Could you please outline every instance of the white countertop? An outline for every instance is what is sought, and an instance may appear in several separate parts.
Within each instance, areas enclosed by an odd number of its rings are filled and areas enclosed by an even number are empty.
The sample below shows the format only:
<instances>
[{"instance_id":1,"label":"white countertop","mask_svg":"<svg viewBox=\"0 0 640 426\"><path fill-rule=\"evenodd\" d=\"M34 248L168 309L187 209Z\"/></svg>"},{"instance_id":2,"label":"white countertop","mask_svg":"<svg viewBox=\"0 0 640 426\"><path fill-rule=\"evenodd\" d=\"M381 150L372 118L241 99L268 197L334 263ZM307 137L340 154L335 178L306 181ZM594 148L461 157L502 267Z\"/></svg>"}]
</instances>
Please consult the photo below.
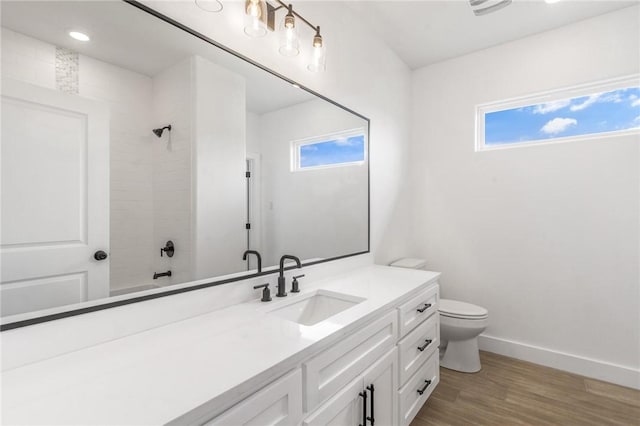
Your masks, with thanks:
<instances>
[{"instance_id":1,"label":"white countertop","mask_svg":"<svg viewBox=\"0 0 640 426\"><path fill-rule=\"evenodd\" d=\"M2 424L90 425L95 424L143 424L190 423L199 419L205 412L215 412L250 393L256 384L263 384L290 369L313 353L367 322L378 313L424 289L438 278L439 273L378 266L368 266L329 279L311 283L301 282L301 293L264 303L258 299L56 357L2 372ZM362 298L366 300L316 325L306 326L282 319L267 312L319 289L324 289Z\"/></svg>"}]
</instances>

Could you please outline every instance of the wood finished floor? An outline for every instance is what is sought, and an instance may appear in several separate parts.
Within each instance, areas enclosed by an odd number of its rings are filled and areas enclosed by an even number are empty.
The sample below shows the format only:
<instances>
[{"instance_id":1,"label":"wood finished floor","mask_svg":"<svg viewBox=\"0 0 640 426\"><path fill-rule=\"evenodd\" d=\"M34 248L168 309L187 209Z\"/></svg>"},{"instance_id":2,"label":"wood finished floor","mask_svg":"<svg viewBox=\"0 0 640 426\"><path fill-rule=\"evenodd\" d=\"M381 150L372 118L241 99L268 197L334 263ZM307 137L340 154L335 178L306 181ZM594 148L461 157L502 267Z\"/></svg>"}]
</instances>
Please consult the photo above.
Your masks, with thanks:
<instances>
[{"instance_id":1,"label":"wood finished floor","mask_svg":"<svg viewBox=\"0 0 640 426\"><path fill-rule=\"evenodd\" d=\"M640 425L640 391L622 387L491 353L481 352L482 371L475 374L465 374L441 368L440 383L410 426L452 425Z\"/></svg>"}]
</instances>

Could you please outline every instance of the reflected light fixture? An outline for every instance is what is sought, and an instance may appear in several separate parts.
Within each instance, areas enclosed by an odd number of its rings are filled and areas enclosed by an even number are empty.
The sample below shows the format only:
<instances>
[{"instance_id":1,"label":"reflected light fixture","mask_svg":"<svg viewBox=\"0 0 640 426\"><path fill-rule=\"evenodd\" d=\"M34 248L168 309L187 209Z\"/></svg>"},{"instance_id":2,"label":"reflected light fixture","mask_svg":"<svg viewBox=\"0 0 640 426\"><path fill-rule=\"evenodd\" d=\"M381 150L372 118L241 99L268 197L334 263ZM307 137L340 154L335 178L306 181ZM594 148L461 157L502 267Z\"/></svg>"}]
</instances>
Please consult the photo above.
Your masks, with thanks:
<instances>
[{"instance_id":1,"label":"reflected light fixture","mask_svg":"<svg viewBox=\"0 0 640 426\"><path fill-rule=\"evenodd\" d=\"M79 41L86 42L90 41L90 37L84 33L77 31L69 31L68 35L74 39Z\"/></svg>"},{"instance_id":2,"label":"reflected light fixture","mask_svg":"<svg viewBox=\"0 0 640 426\"><path fill-rule=\"evenodd\" d=\"M320 33L320 28L319 25L316 29L316 33L313 39L313 48L311 60L307 68L313 72L317 72L324 71L326 67L325 60L326 62L326 48L322 37Z\"/></svg>"},{"instance_id":3,"label":"reflected light fixture","mask_svg":"<svg viewBox=\"0 0 640 426\"><path fill-rule=\"evenodd\" d=\"M275 31L276 12L280 10L286 10L286 14L278 27L279 39L279 53L285 56L291 57L299 55L300 51L299 30L300 21L315 32L311 43L310 62L307 68L312 72L324 71L326 67L326 45L320 33L320 27L314 25L294 10L293 6L280 0L245 0L245 21L244 32L251 37L261 37L266 35L268 30Z\"/></svg>"},{"instance_id":4,"label":"reflected light fixture","mask_svg":"<svg viewBox=\"0 0 640 426\"><path fill-rule=\"evenodd\" d=\"M201 9L207 12L212 12L216 13L222 11L224 7L222 2L219 0L195 0L195 4Z\"/></svg>"},{"instance_id":5,"label":"reflected light fixture","mask_svg":"<svg viewBox=\"0 0 640 426\"><path fill-rule=\"evenodd\" d=\"M299 46L298 33L291 3L288 7L288 11L283 20L280 27L280 39L281 37L279 52L284 56L296 56L300 53Z\"/></svg>"},{"instance_id":6,"label":"reflected light fixture","mask_svg":"<svg viewBox=\"0 0 640 426\"><path fill-rule=\"evenodd\" d=\"M265 36L267 32L265 21L266 15L266 3L262 0L246 0L245 5L245 16L244 33L251 37L256 38Z\"/></svg>"}]
</instances>

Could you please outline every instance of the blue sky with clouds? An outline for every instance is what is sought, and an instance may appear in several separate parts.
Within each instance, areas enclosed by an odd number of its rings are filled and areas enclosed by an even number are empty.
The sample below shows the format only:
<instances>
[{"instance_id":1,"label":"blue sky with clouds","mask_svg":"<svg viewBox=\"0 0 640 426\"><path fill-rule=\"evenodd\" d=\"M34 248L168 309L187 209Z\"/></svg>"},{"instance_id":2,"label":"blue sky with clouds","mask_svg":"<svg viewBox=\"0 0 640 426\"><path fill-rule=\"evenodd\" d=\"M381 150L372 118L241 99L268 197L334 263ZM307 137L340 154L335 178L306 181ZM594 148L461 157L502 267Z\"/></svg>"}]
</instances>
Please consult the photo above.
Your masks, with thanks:
<instances>
[{"instance_id":1,"label":"blue sky with clouds","mask_svg":"<svg viewBox=\"0 0 640 426\"><path fill-rule=\"evenodd\" d=\"M632 87L588 96L559 100L525 107L493 112L485 114L485 145L493 145L532 141L538 141L552 138L578 136L587 134L609 132L636 128L640 128L640 87Z\"/></svg>"},{"instance_id":2,"label":"blue sky with clouds","mask_svg":"<svg viewBox=\"0 0 640 426\"><path fill-rule=\"evenodd\" d=\"M300 146L300 168L328 165L350 162L364 161L365 157L364 135L359 135L346 138L332 140Z\"/></svg>"}]
</instances>

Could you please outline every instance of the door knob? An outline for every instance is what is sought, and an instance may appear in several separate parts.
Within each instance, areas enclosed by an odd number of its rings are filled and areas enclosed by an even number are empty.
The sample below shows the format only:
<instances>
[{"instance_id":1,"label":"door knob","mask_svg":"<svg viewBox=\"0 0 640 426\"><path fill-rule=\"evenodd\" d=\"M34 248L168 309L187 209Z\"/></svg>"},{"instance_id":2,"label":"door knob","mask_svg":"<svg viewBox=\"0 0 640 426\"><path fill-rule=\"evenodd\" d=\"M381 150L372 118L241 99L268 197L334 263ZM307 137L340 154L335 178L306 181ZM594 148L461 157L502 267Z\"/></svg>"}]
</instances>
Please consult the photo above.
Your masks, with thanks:
<instances>
[{"instance_id":1,"label":"door knob","mask_svg":"<svg viewBox=\"0 0 640 426\"><path fill-rule=\"evenodd\" d=\"M108 256L106 252L101 250L94 252L94 259L98 261L101 261L107 259Z\"/></svg>"}]
</instances>

